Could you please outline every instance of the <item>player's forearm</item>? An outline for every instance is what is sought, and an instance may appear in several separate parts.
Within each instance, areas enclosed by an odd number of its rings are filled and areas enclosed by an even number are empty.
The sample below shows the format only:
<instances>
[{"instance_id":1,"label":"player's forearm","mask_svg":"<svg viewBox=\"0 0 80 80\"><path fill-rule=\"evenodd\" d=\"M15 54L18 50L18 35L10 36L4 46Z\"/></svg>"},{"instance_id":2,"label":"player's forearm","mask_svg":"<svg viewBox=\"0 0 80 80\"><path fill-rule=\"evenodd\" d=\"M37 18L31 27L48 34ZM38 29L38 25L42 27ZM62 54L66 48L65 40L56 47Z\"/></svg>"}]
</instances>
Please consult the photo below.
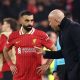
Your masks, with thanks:
<instances>
[{"instance_id":1,"label":"player's forearm","mask_svg":"<svg viewBox=\"0 0 80 80\"><path fill-rule=\"evenodd\" d=\"M57 51L57 49L55 45L53 44L50 49L52 51Z\"/></svg>"},{"instance_id":2,"label":"player's forearm","mask_svg":"<svg viewBox=\"0 0 80 80\"><path fill-rule=\"evenodd\" d=\"M46 63L49 67L51 63L52 63L53 59L48 59Z\"/></svg>"},{"instance_id":3,"label":"player's forearm","mask_svg":"<svg viewBox=\"0 0 80 80\"><path fill-rule=\"evenodd\" d=\"M8 53L9 49L6 47L4 47L3 52L5 59L7 62L9 66L13 64L10 57L9 57Z\"/></svg>"}]
</instances>

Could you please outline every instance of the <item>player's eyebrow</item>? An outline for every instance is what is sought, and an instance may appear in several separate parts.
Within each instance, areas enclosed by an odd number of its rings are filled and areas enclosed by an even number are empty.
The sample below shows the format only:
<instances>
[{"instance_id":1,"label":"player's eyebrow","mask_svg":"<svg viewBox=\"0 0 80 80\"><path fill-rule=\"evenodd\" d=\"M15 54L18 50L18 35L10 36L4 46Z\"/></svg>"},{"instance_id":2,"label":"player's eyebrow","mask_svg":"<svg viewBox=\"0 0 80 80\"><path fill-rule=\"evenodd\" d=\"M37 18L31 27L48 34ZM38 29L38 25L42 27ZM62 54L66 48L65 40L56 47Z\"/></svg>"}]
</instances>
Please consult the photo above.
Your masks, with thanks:
<instances>
[{"instance_id":1,"label":"player's eyebrow","mask_svg":"<svg viewBox=\"0 0 80 80\"><path fill-rule=\"evenodd\" d=\"M25 21L34 21L34 19L28 20L30 19L25 19Z\"/></svg>"}]
</instances>

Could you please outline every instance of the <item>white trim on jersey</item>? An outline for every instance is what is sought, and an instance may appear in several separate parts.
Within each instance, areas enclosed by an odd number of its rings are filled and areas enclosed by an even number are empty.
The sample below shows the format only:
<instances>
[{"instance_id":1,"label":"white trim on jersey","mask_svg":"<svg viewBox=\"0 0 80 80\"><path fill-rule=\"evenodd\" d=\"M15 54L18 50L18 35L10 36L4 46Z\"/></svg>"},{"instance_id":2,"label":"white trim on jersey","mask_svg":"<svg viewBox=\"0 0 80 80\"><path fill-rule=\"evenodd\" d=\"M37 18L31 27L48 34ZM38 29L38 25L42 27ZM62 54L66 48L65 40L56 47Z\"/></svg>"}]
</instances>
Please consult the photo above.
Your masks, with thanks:
<instances>
[{"instance_id":1,"label":"white trim on jersey","mask_svg":"<svg viewBox=\"0 0 80 80\"><path fill-rule=\"evenodd\" d=\"M28 33L25 34L33 34L35 32L35 28L32 28L30 32ZM23 29L22 31L23 27L21 27L20 31L19 29L19 34L22 35L24 34Z\"/></svg>"}]
</instances>

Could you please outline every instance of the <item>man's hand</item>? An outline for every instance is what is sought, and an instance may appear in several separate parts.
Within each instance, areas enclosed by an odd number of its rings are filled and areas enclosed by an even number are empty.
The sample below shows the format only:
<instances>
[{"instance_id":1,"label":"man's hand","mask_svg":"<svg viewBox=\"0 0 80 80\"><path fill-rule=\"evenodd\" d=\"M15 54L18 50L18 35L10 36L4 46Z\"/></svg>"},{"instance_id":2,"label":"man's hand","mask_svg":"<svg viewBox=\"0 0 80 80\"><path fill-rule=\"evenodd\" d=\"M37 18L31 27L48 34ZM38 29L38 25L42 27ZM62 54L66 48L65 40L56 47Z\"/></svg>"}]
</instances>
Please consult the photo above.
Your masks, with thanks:
<instances>
[{"instance_id":1,"label":"man's hand","mask_svg":"<svg viewBox=\"0 0 80 80\"><path fill-rule=\"evenodd\" d=\"M45 54L45 50L44 52L43 48L37 47L35 45L34 49L35 48L37 53L40 54Z\"/></svg>"},{"instance_id":2,"label":"man's hand","mask_svg":"<svg viewBox=\"0 0 80 80\"><path fill-rule=\"evenodd\" d=\"M11 70L13 75L15 75L17 73L17 69L15 65L13 64L14 65L10 65L10 70Z\"/></svg>"},{"instance_id":3,"label":"man's hand","mask_svg":"<svg viewBox=\"0 0 80 80\"><path fill-rule=\"evenodd\" d=\"M44 64L38 67L37 68L37 74L42 75L40 74L44 74L49 67L49 65L48 64Z\"/></svg>"},{"instance_id":4,"label":"man's hand","mask_svg":"<svg viewBox=\"0 0 80 80\"><path fill-rule=\"evenodd\" d=\"M58 76L57 72L55 72L53 73L54 79L55 80L59 80L59 76Z\"/></svg>"}]
</instances>

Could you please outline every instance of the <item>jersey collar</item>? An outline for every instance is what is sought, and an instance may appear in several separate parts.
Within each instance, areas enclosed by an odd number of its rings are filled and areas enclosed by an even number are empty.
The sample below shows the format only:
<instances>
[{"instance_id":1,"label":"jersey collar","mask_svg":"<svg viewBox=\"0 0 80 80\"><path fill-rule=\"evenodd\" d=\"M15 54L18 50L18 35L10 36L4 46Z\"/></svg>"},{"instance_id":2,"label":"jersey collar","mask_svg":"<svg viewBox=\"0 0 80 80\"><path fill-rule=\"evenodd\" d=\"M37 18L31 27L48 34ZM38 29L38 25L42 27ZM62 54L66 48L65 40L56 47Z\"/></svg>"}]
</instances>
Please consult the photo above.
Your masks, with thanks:
<instances>
[{"instance_id":1,"label":"jersey collar","mask_svg":"<svg viewBox=\"0 0 80 80\"><path fill-rule=\"evenodd\" d=\"M28 32L30 33L26 33L27 34L33 34L35 32L35 28L33 28ZM23 32L22 28L23 30L23 28L22 26L20 30L19 31L19 32L20 35L26 34Z\"/></svg>"}]
</instances>

